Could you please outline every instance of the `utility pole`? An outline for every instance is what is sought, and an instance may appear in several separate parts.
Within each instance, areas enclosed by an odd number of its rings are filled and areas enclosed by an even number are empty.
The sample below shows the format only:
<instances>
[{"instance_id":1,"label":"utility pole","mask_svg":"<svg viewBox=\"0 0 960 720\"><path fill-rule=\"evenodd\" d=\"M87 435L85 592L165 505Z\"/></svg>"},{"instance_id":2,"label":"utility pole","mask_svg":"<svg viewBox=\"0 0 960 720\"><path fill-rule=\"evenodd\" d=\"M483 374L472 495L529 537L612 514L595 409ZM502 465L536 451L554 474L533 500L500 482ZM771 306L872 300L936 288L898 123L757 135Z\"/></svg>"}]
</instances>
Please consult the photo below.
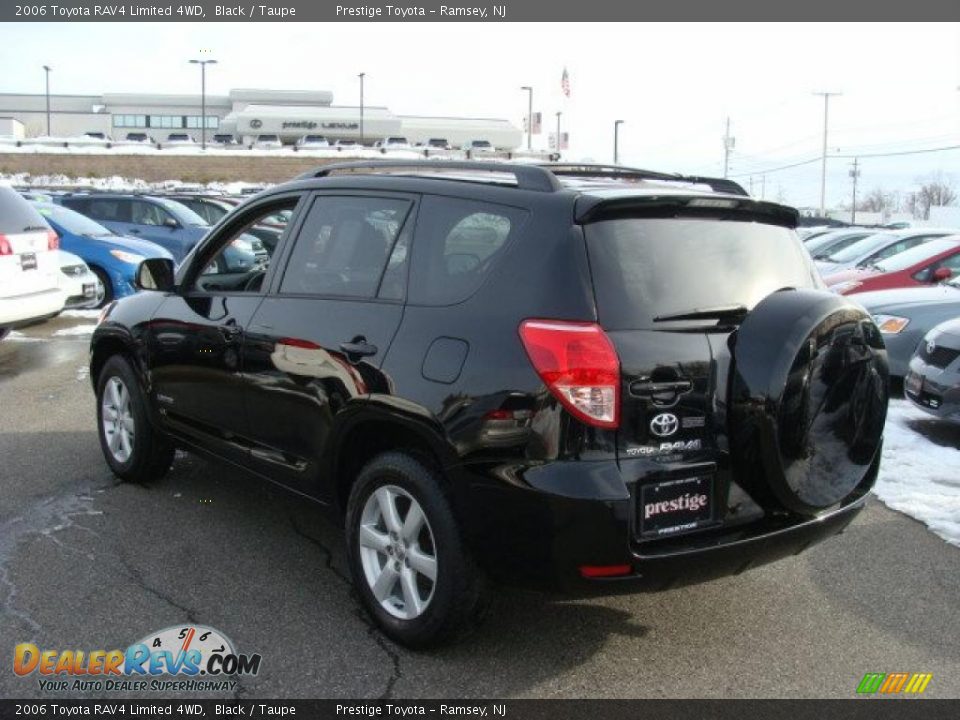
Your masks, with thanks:
<instances>
[{"instance_id":1,"label":"utility pole","mask_svg":"<svg viewBox=\"0 0 960 720\"><path fill-rule=\"evenodd\" d=\"M728 178L729 162L729 155L735 145L735 138L730 136L730 118L727 116L726 123L726 131L723 138L724 154L724 168L723 177Z\"/></svg>"},{"instance_id":2,"label":"utility pole","mask_svg":"<svg viewBox=\"0 0 960 720\"><path fill-rule=\"evenodd\" d=\"M858 179L860 174L858 158L855 157L849 174L852 179L852 195L851 218L851 224L855 224L856 215L857 193L857 187Z\"/></svg>"},{"instance_id":3,"label":"utility pole","mask_svg":"<svg viewBox=\"0 0 960 720\"><path fill-rule=\"evenodd\" d=\"M358 74L360 82L360 121L359 126L360 136L360 143L362 147L364 144L364 86L365 71Z\"/></svg>"},{"instance_id":4,"label":"utility pole","mask_svg":"<svg viewBox=\"0 0 960 720\"><path fill-rule=\"evenodd\" d=\"M556 147L558 158L560 153L562 144L561 139L561 119L562 111L557 111L556 114L557 121L556 142Z\"/></svg>"},{"instance_id":5,"label":"utility pole","mask_svg":"<svg viewBox=\"0 0 960 720\"><path fill-rule=\"evenodd\" d=\"M764 174L762 175L761 176L761 200L765 200L765 174Z\"/></svg>"},{"instance_id":6,"label":"utility pole","mask_svg":"<svg viewBox=\"0 0 960 720\"><path fill-rule=\"evenodd\" d=\"M824 91L812 93L824 97L824 115L823 138L822 160L821 181L820 216L825 217L825 198L826 176L827 147L828 133L829 103L830 96L840 96L842 93Z\"/></svg>"},{"instance_id":7,"label":"utility pole","mask_svg":"<svg viewBox=\"0 0 960 720\"><path fill-rule=\"evenodd\" d=\"M533 119L532 115L533 99L533 88L530 86L522 86L521 89L528 92L528 104L527 127L527 150L532 152L532 131Z\"/></svg>"},{"instance_id":8,"label":"utility pole","mask_svg":"<svg viewBox=\"0 0 960 720\"><path fill-rule=\"evenodd\" d=\"M201 60L192 59L188 62L192 64L199 64L201 68L201 146L204 151L206 147L206 115L205 96L206 92L205 87L205 69L208 64L217 64L217 61L213 59Z\"/></svg>"},{"instance_id":9,"label":"utility pole","mask_svg":"<svg viewBox=\"0 0 960 720\"><path fill-rule=\"evenodd\" d=\"M46 98L46 121L47 129L46 133L47 137L51 137L51 121L50 98L50 73L52 69L50 66L44 65L43 68L45 72L46 88L45 92Z\"/></svg>"},{"instance_id":10,"label":"utility pole","mask_svg":"<svg viewBox=\"0 0 960 720\"><path fill-rule=\"evenodd\" d=\"M625 122L622 120L616 120L614 124L614 146L613 159L614 165L617 165L619 161L618 143L619 137L619 126Z\"/></svg>"},{"instance_id":11,"label":"utility pole","mask_svg":"<svg viewBox=\"0 0 960 720\"><path fill-rule=\"evenodd\" d=\"M752 197L753 193L754 187L754 182L753 177L751 174L749 177L749 193Z\"/></svg>"}]
</instances>

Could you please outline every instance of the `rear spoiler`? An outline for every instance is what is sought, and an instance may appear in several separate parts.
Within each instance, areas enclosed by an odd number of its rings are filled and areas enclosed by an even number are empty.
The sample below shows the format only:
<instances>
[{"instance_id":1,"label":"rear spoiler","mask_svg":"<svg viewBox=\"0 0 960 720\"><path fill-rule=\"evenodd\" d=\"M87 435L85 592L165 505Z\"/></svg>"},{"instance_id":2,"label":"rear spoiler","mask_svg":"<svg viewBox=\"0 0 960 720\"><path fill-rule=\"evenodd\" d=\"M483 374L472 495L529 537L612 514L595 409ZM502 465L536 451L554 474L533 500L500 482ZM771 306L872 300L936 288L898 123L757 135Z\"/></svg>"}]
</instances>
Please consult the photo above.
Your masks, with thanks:
<instances>
[{"instance_id":1,"label":"rear spoiler","mask_svg":"<svg viewBox=\"0 0 960 720\"><path fill-rule=\"evenodd\" d=\"M630 195L607 198L585 194L577 199L575 207L575 221L584 224L601 220L631 217L641 218L696 217L757 222L791 228L798 227L800 216L796 208L734 195L688 195L676 194L654 195Z\"/></svg>"}]
</instances>

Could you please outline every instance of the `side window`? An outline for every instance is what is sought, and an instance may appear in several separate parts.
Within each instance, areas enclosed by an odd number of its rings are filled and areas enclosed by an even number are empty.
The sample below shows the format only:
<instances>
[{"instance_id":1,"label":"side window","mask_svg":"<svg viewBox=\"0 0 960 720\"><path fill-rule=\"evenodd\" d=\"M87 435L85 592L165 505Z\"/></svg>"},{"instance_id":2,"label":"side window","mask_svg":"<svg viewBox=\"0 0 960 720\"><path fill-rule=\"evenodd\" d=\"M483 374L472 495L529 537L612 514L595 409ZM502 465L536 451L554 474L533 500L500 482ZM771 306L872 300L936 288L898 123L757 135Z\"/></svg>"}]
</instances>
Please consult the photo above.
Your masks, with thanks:
<instances>
[{"instance_id":1,"label":"side window","mask_svg":"<svg viewBox=\"0 0 960 720\"><path fill-rule=\"evenodd\" d=\"M119 198L104 198L100 199L91 199L87 201L87 212L88 216L99 220L119 222L129 222L128 203Z\"/></svg>"},{"instance_id":2,"label":"side window","mask_svg":"<svg viewBox=\"0 0 960 720\"><path fill-rule=\"evenodd\" d=\"M386 198L342 196L325 196L315 201L300 231L281 284L280 293L309 294L354 297L374 297L397 238L403 228L412 205L411 201Z\"/></svg>"},{"instance_id":3,"label":"side window","mask_svg":"<svg viewBox=\"0 0 960 720\"><path fill-rule=\"evenodd\" d=\"M245 214L243 218L226 229L220 236L215 248L209 250L214 254L205 263L204 268L194 281L194 286L197 290L223 292L260 292L270 264L273 248L268 249L253 231L265 218L281 209L292 211L300 198L289 198L277 203L273 203Z\"/></svg>"},{"instance_id":4,"label":"side window","mask_svg":"<svg viewBox=\"0 0 960 720\"><path fill-rule=\"evenodd\" d=\"M136 200L131 202L131 223L158 226L165 224L164 223L175 218L157 204L146 201Z\"/></svg>"},{"instance_id":5,"label":"side window","mask_svg":"<svg viewBox=\"0 0 960 720\"><path fill-rule=\"evenodd\" d=\"M527 212L515 208L465 200L426 195L422 201L413 253L414 257L410 286L409 301L414 304L445 305L463 301L478 289L491 268L504 253L509 240L526 218Z\"/></svg>"}]
</instances>

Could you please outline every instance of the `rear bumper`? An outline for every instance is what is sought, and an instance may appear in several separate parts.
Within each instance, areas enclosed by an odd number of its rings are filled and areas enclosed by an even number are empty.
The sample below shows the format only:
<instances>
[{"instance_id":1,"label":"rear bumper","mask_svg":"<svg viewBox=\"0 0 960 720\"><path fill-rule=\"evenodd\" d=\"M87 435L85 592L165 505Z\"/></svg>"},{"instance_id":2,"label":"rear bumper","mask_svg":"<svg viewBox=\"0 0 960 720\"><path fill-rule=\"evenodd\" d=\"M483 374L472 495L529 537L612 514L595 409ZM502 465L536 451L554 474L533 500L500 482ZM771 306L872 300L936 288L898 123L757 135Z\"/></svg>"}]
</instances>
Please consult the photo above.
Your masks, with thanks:
<instances>
[{"instance_id":1,"label":"rear bumper","mask_svg":"<svg viewBox=\"0 0 960 720\"><path fill-rule=\"evenodd\" d=\"M842 504L811 518L782 514L735 526L722 527L641 543L634 533L635 500L630 488L620 483L620 498L601 499L563 496L517 483L505 484L471 475L464 492L456 493L457 513L466 530L469 546L484 570L502 582L577 595L656 591L736 574L796 554L842 531L864 507L866 494L875 477L875 472ZM589 467L581 486L608 493L614 490L613 475L619 476L615 463L575 463ZM627 566L626 574L616 577L584 578L581 567Z\"/></svg>"},{"instance_id":2,"label":"rear bumper","mask_svg":"<svg viewBox=\"0 0 960 720\"><path fill-rule=\"evenodd\" d=\"M58 313L64 308L65 294L59 287L45 291L17 296L0 298L0 326L14 326L32 321Z\"/></svg>"}]
</instances>

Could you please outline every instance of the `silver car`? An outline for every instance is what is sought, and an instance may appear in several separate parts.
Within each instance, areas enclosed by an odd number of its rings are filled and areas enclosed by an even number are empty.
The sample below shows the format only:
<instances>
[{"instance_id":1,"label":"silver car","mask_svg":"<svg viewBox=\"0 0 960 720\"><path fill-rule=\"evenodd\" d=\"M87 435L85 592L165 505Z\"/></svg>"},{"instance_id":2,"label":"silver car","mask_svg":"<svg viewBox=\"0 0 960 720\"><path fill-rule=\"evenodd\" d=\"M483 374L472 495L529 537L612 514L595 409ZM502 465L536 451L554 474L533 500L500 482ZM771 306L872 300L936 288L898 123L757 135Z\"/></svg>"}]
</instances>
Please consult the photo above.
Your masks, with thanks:
<instances>
[{"instance_id":1,"label":"silver car","mask_svg":"<svg viewBox=\"0 0 960 720\"><path fill-rule=\"evenodd\" d=\"M840 248L832 248L814 254L817 268L824 276L856 267L866 267L871 264L878 262L935 238L957 233L957 230L934 230L913 228L906 230L886 231L866 236L850 245Z\"/></svg>"},{"instance_id":2,"label":"silver car","mask_svg":"<svg viewBox=\"0 0 960 720\"><path fill-rule=\"evenodd\" d=\"M926 335L910 362L910 369L905 380L905 395L919 408L939 418L960 425L960 317L937 326Z\"/></svg>"}]
</instances>

